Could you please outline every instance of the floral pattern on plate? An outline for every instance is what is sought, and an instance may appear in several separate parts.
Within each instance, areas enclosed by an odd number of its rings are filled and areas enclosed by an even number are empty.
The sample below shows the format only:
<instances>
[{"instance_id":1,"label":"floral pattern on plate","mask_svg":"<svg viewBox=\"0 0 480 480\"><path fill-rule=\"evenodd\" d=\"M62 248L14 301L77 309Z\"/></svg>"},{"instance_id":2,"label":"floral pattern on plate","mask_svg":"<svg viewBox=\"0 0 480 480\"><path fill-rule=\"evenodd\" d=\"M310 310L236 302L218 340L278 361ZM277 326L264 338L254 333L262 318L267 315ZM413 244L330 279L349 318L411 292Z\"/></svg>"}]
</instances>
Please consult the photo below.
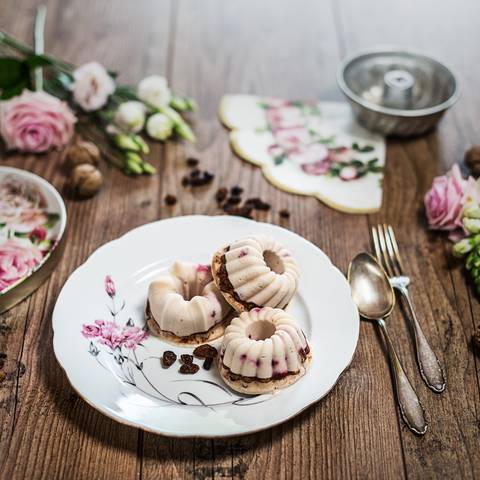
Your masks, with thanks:
<instances>
[{"instance_id":1,"label":"floral pattern on plate","mask_svg":"<svg viewBox=\"0 0 480 480\"><path fill-rule=\"evenodd\" d=\"M35 180L36 176L27 172L15 173L20 171L3 167L0 171L0 295L6 292L20 283L40 267L49 256L57 244L63 231L65 219L64 211L56 203L51 201L52 192L43 189L40 183ZM59 202L62 202L57 192L50 187L55 193Z\"/></svg>"},{"instance_id":2,"label":"floral pattern on plate","mask_svg":"<svg viewBox=\"0 0 480 480\"><path fill-rule=\"evenodd\" d=\"M110 304L108 310L112 320L97 319L92 324L83 324L81 333L89 342L88 352L93 356L100 367L112 373L119 381L136 389L141 393L153 398L165 405L203 407L211 409L215 407L228 405L245 406L263 403L272 397L268 394L254 397L250 396L242 397L232 393L228 388L213 381L204 379L194 379L192 383L198 382L215 388L232 398L211 402L203 400L201 392L181 391L174 398L162 391L162 384L165 380L158 381L145 372L145 363L149 361L155 361L158 365L157 371L161 371L160 361L161 353L151 354L146 344L149 334L144 319L142 327L136 325L131 317L123 324L119 318L127 303L118 299L115 284L111 276L107 275L104 282L105 292L110 298ZM168 381L172 382L192 381L179 378ZM137 352L138 347L142 347L142 352Z\"/></svg>"},{"instance_id":3,"label":"floral pattern on plate","mask_svg":"<svg viewBox=\"0 0 480 480\"><path fill-rule=\"evenodd\" d=\"M360 213L378 210L381 204L382 190L381 184L385 155L384 138L366 131L353 122L347 104L330 102L294 101L245 95L228 95L222 98L220 113L223 123L232 129L231 136L232 147L239 156L261 167L268 180L278 187L289 192L315 196L334 208L353 213Z\"/></svg>"}]
</instances>

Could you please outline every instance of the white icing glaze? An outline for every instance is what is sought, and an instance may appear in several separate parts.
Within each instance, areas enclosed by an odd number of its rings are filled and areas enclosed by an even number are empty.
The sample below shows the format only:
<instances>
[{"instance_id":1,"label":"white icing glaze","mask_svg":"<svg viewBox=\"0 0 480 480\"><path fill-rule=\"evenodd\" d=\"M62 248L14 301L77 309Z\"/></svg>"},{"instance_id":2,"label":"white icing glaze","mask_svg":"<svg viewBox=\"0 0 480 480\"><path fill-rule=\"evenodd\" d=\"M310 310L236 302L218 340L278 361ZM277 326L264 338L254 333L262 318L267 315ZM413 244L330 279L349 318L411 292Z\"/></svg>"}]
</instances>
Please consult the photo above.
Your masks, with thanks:
<instances>
[{"instance_id":1,"label":"white icing glaze","mask_svg":"<svg viewBox=\"0 0 480 480\"><path fill-rule=\"evenodd\" d=\"M178 261L173 266L169 273L158 278L150 284L148 295L150 310L153 318L162 330L170 332L180 337L185 337L197 333L205 332L224 319L230 308L213 281L209 266L192 264Z\"/></svg>"},{"instance_id":2,"label":"white icing glaze","mask_svg":"<svg viewBox=\"0 0 480 480\"><path fill-rule=\"evenodd\" d=\"M234 319L226 329L220 353L223 357L222 362L233 373L248 377L254 377L262 379L269 379L273 376L302 371L303 365L301 351L305 351L308 345L305 336L292 317L283 310L268 307L254 309L249 312L244 312ZM266 332L265 336L273 332L268 338L262 338L258 333ZM254 338L253 331L261 338ZM266 328L270 324L271 328Z\"/></svg>"},{"instance_id":3,"label":"white icing glaze","mask_svg":"<svg viewBox=\"0 0 480 480\"><path fill-rule=\"evenodd\" d=\"M228 278L239 298L245 302L251 302L259 306L266 306L284 308L289 302L297 289L299 273L298 265L288 251L272 238L264 235L254 235L232 243L225 255Z\"/></svg>"}]
</instances>

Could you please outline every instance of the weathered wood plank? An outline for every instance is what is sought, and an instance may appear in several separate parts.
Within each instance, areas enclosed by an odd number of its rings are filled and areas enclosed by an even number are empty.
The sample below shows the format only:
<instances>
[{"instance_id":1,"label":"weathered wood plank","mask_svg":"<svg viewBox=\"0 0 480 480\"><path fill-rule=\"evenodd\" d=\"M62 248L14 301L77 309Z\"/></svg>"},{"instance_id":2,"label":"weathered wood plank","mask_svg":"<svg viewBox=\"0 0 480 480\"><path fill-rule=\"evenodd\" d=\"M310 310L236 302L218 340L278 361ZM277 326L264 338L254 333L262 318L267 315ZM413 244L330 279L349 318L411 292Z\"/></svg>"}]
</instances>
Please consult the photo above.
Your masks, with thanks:
<instances>
[{"instance_id":1,"label":"weathered wood plank","mask_svg":"<svg viewBox=\"0 0 480 480\"><path fill-rule=\"evenodd\" d=\"M418 315L426 334L446 369L447 377L447 390L441 396L430 392L421 379L415 361L412 338L399 309L395 311L390 322L391 330L408 375L415 386L430 419L430 428L425 438L416 438L403 427L402 436L407 475L413 478L437 477L442 478L476 478L479 474L478 400L479 396L477 361L469 348L469 343L475 322L472 310L478 309L478 301L470 295L450 253L446 238L427 232L423 208L423 197L436 174L442 173L455 162L461 159L468 144L475 141L473 125L469 117L474 109L478 109L478 99L471 96L473 85L471 80L473 47L469 41L464 44L460 39L474 33L474 25L469 19L479 7L470 2L465 2L454 9L450 6L429 1L418 4L413 15L406 7L395 2L380 5L372 1L361 3L345 0L339 3L339 20L347 54L378 44L395 44L425 51L442 59L453 67L465 92L464 96L442 122L437 131L419 139L389 142L389 162L387 166L385 189L385 200L381 213L371 216L370 225L384 220L394 225L413 283L411 288ZM439 30L437 25L448 19L449 29ZM374 16L370 13L374 8L379 14Z\"/></svg>"},{"instance_id":2,"label":"weathered wood plank","mask_svg":"<svg viewBox=\"0 0 480 480\"><path fill-rule=\"evenodd\" d=\"M142 474L138 448L143 436L138 430L118 424L97 412L76 395L54 357L52 343L51 313L59 291L68 276L97 247L134 227L156 219L158 207L159 177L128 179L117 171L104 166L105 186L98 196L88 201L71 201L65 189L65 178L59 168L60 154L3 158L2 163L34 171L50 181L66 196L69 219L68 240L63 260L48 282L31 297L10 312L5 322L13 327L7 338L9 355L25 364L26 372L20 381L15 411L15 423L10 440L4 438L4 431L12 430L11 407L7 397L5 420L2 408L2 431L1 478L137 478ZM49 1L46 37L46 46L49 51L77 64L95 59L112 69L122 72L121 81L133 83L147 73L164 70L167 60L170 2L147 1L141 8L128 1L105 4L92 1L71 3ZM29 40L34 13L33 2L21 6L8 0L1 5L9 14L1 19L1 26L24 40ZM156 145L151 155L153 163L161 165L162 148ZM25 323L27 327L23 337Z\"/></svg>"}]
</instances>

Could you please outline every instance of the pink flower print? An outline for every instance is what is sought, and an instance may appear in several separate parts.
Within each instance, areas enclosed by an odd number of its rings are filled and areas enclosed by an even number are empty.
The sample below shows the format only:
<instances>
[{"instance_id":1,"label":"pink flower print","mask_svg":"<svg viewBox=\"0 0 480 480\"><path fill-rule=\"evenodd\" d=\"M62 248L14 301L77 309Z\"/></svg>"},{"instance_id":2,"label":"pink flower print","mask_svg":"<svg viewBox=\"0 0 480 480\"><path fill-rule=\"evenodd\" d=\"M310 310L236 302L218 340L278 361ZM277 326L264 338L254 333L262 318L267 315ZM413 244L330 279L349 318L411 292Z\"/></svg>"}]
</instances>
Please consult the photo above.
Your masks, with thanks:
<instances>
[{"instance_id":1,"label":"pink flower print","mask_svg":"<svg viewBox=\"0 0 480 480\"><path fill-rule=\"evenodd\" d=\"M82 327L82 335L86 338L93 338L98 337L101 333L101 329L99 325L95 324L84 324ZM102 322L104 321L99 321Z\"/></svg>"},{"instance_id":2,"label":"pink flower print","mask_svg":"<svg viewBox=\"0 0 480 480\"><path fill-rule=\"evenodd\" d=\"M267 110L267 119L272 130L296 127L302 126L305 124L305 120L301 111L299 108L292 106L285 106L278 108L271 108Z\"/></svg>"},{"instance_id":3,"label":"pink flower print","mask_svg":"<svg viewBox=\"0 0 480 480\"><path fill-rule=\"evenodd\" d=\"M303 127L296 127L292 128L283 128L275 131L274 134L275 142L277 145L285 150L293 150L298 148L309 143L310 141L310 135L307 129Z\"/></svg>"},{"instance_id":4,"label":"pink flower print","mask_svg":"<svg viewBox=\"0 0 480 480\"><path fill-rule=\"evenodd\" d=\"M107 345L110 349L121 348L123 345L126 348L133 349L137 347L144 339L148 337L148 332L136 326L129 325L121 326L112 321L95 320L94 324L84 324L82 328L82 335L86 338L97 338L100 344Z\"/></svg>"},{"instance_id":5,"label":"pink flower print","mask_svg":"<svg viewBox=\"0 0 480 480\"><path fill-rule=\"evenodd\" d=\"M148 332L136 326L126 326L123 330L124 342L124 346L129 349L135 349L142 341L148 337Z\"/></svg>"},{"instance_id":6,"label":"pink flower print","mask_svg":"<svg viewBox=\"0 0 480 480\"><path fill-rule=\"evenodd\" d=\"M329 150L323 144L315 143L310 144L302 146L291 152L290 156L290 160L295 163L300 165L307 164L317 164L321 162L331 163L331 156Z\"/></svg>"},{"instance_id":7,"label":"pink flower print","mask_svg":"<svg viewBox=\"0 0 480 480\"><path fill-rule=\"evenodd\" d=\"M265 98L267 99L263 99L263 103L269 108L277 108L284 107L289 105L289 101L287 100L280 99L276 98Z\"/></svg>"},{"instance_id":8,"label":"pink flower print","mask_svg":"<svg viewBox=\"0 0 480 480\"><path fill-rule=\"evenodd\" d=\"M108 295L112 298L115 296L116 292L115 284L114 283L110 275L107 275L105 278L105 290Z\"/></svg>"}]
</instances>

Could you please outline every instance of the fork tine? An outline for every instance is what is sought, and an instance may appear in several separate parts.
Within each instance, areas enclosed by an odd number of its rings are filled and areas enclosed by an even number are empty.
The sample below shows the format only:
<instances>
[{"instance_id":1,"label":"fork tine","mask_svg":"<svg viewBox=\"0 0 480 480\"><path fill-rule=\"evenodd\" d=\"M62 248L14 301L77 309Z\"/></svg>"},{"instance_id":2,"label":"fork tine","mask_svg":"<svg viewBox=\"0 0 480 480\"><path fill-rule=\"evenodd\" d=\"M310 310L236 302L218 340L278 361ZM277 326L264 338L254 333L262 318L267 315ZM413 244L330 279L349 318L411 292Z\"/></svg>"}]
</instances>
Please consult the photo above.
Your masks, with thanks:
<instances>
[{"instance_id":1,"label":"fork tine","mask_svg":"<svg viewBox=\"0 0 480 480\"><path fill-rule=\"evenodd\" d=\"M380 250L382 255L382 259L385 269L387 273L390 277L394 276L394 273L393 268L390 263L387 251L385 240L385 236L382 225L379 224L377 227L379 246L380 244Z\"/></svg>"},{"instance_id":2,"label":"fork tine","mask_svg":"<svg viewBox=\"0 0 480 480\"><path fill-rule=\"evenodd\" d=\"M393 229L390 225L387 226L389 235L395 255L396 260L400 271L401 276L405 270L402 261L399 249Z\"/></svg>"},{"instance_id":3,"label":"fork tine","mask_svg":"<svg viewBox=\"0 0 480 480\"><path fill-rule=\"evenodd\" d=\"M378 233L376 228L375 226L371 228L372 233L372 237L375 254L376 257L378 262L383 263L381 255L381 252L378 237Z\"/></svg>"},{"instance_id":4,"label":"fork tine","mask_svg":"<svg viewBox=\"0 0 480 480\"><path fill-rule=\"evenodd\" d=\"M402 271L397 261L396 255L394 250L393 245L388 227L390 227L384 223L383 228L385 236L385 241L387 249L388 255L389 255L394 274L396 276L402 275Z\"/></svg>"}]
</instances>

